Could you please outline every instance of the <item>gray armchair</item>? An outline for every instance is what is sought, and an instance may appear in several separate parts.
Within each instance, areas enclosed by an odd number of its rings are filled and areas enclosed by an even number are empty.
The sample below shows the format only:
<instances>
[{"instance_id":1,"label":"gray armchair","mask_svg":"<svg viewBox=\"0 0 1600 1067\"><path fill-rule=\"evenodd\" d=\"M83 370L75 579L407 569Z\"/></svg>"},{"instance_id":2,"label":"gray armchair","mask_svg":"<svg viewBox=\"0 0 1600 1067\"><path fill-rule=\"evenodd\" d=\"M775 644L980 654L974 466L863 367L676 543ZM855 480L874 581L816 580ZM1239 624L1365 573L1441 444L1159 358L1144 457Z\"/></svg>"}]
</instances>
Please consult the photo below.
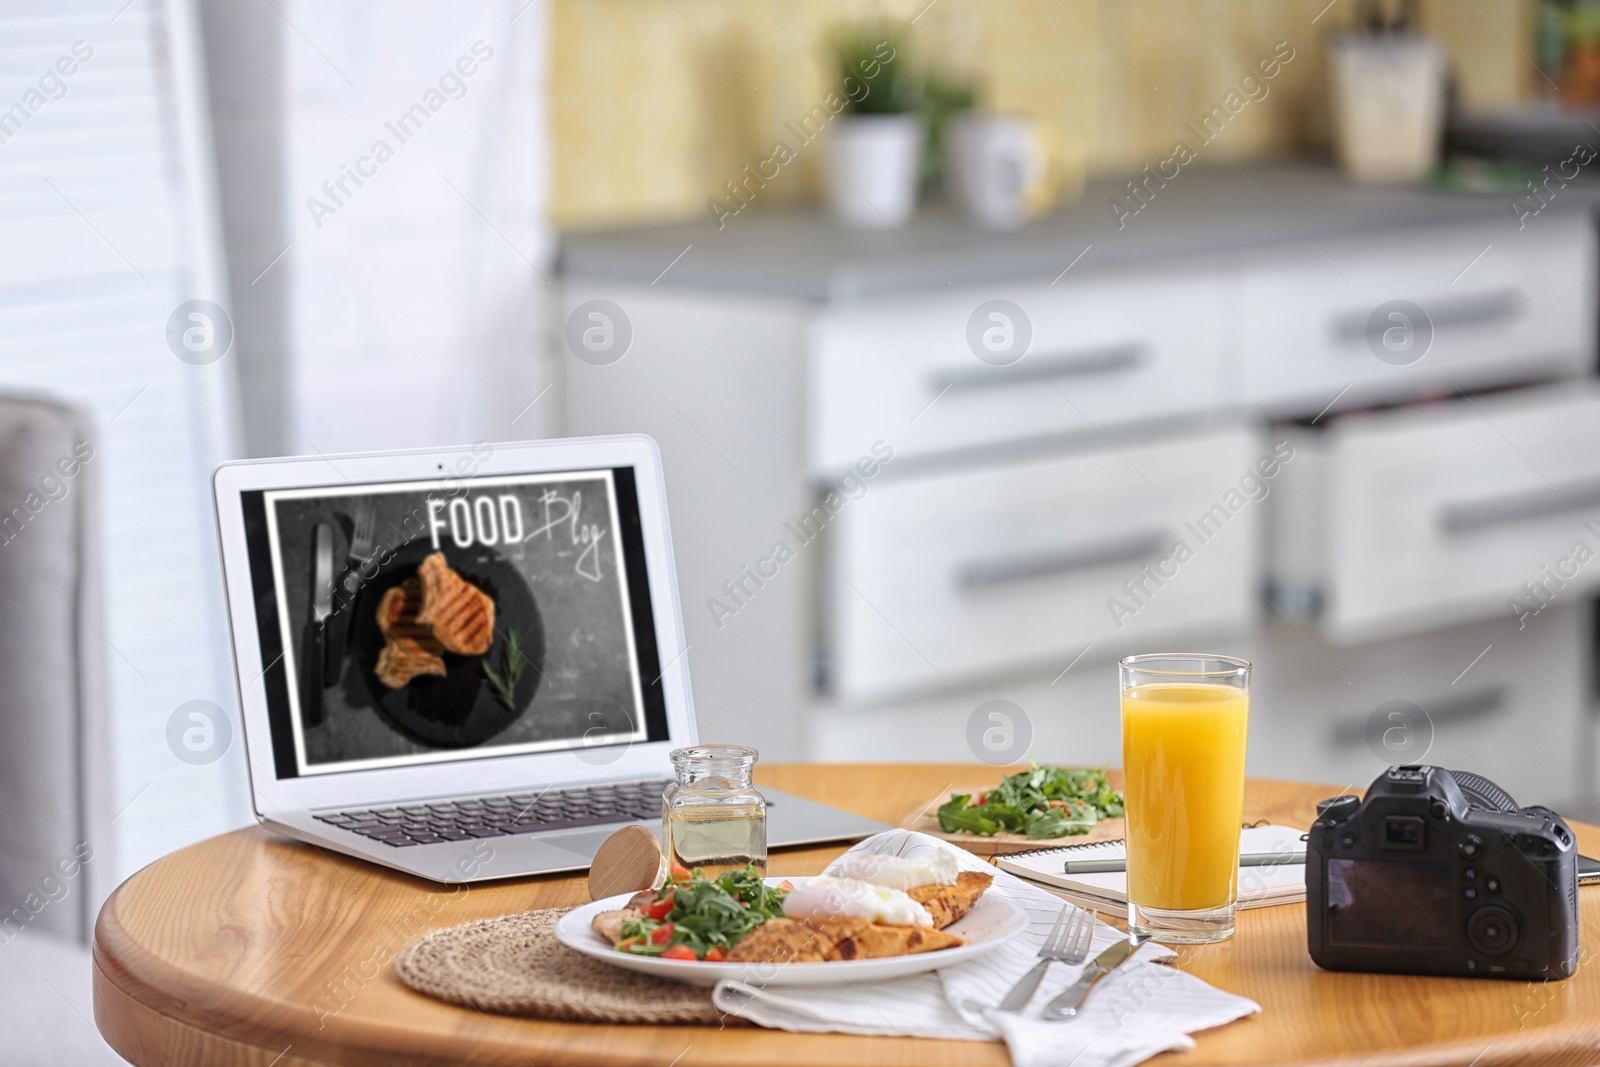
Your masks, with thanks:
<instances>
[{"instance_id":1,"label":"gray armchair","mask_svg":"<svg viewBox=\"0 0 1600 1067\"><path fill-rule=\"evenodd\" d=\"M101 464L86 415L45 399L0 397L0 814L0 1067L124 1062L105 1045L92 1023L88 942L95 912L109 887L102 883L112 872L108 728L101 666L103 650L94 560L96 490Z\"/></svg>"}]
</instances>

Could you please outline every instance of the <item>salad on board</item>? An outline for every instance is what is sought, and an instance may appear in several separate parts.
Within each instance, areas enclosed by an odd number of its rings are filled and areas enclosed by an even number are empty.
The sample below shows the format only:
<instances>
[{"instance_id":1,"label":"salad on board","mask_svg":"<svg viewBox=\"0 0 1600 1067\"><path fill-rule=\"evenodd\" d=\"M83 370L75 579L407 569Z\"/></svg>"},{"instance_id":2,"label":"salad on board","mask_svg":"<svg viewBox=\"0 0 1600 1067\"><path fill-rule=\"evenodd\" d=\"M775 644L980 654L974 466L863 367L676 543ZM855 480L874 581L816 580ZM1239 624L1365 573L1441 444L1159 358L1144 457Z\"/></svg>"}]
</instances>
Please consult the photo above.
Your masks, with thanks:
<instances>
[{"instance_id":1,"label":"salad on board","mask_svg":"<svg viewBox=\"0 0 1600 1067\"><path fill-rule=\"evenodd\" d=\"M1103 769L1069 769L1034 763L1027 770L1006 777L995 788L976 794L952 794L951 799L936 810L941 830L991 836L1003 831L1041 840L1089 833L1100 820L1124 815L1123 795L1110 786Z\"/></svg>"}]
</instances>

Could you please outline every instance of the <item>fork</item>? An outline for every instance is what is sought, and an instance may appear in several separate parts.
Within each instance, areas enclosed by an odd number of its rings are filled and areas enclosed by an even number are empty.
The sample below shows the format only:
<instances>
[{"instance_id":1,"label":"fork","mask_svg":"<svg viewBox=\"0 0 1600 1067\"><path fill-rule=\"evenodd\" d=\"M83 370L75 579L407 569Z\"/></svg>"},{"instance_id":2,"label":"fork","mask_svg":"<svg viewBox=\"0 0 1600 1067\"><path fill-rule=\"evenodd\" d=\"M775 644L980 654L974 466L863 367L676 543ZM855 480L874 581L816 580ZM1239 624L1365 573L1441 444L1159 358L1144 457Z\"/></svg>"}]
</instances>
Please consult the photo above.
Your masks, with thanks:
<instances>
[{"instance_id":1,"label":"fork","mask_svg":"<svg viewBox=\"0 0 1600 1067\"><path fill-rule=\"evenodd\" d=\"M351 574L346 579L347 587L351 582L351 577L357 573L361 564L369 557L373 549L375 522L375 516L371 507L358 507L355 518L354 531L349 551L349 558Z\"/></svg>"},{"instance_id":2,"label":"fork","mask_svg":"<svg viewBox=\"0 0 1600 1067\"><path fill-rule=\"evenodd\" d=\"M1068 904L1063 907L1039 952L1040 961L1015 984L999 1005L999 1010L1017 1012L1024 1008L1042 981L1051 963L1058 961L1069 964L1082 963L1088 956L1097 916Z\"/></svg>"},{"instance_id":3,"label":"fork","mask_svg":"<svg viewBox=\"0 0 1600 1067\"><path fill-rule=\"evenodd\" d=\"M374 510L369 506L358 506L353 517L353 531L347 554L346 568L338 583L347 595L336 622L332 639L325 651L325 665L324 684L328 686L337 685L342 671L349 631L348 609L364 580L359 570L373 552L376 520Z\"/></svg>"}]
</instances>

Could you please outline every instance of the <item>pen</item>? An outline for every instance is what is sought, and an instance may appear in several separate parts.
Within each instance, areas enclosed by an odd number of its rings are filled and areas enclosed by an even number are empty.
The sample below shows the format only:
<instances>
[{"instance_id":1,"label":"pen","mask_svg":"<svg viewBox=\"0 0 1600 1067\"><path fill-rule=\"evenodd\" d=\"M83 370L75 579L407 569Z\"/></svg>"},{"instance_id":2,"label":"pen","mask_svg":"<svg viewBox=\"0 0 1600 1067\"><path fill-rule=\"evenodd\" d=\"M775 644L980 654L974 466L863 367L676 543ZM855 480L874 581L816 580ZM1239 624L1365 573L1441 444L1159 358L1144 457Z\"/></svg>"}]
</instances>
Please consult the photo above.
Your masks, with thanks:
<instances>
[{"instance_id":1,"label":"pen","mask_svg":"<svg viewBox=\"0 0 1600 1067\"><path fill-rule=\"evenodd\" d=\"M1303 864L1307 858L1304 851L1293 852L1240 854L1239 867L1252 867ZM1068 860L1064 862L1063 874L1119 873L1126 870L1126 858L1097 860Z\"/></svg>"}]
</instances>

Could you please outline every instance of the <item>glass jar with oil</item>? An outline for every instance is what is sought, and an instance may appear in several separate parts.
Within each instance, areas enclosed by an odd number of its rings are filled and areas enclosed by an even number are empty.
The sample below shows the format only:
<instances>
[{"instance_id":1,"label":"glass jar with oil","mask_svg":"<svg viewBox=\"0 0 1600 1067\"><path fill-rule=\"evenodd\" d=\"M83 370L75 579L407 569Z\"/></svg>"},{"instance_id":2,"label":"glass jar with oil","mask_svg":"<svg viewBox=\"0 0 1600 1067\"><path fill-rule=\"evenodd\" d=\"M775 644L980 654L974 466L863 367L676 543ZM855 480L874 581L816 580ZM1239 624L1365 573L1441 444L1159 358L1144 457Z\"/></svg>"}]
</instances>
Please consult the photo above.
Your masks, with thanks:
<instances>
[{"instance_id":1,"label":"glass jar with oil","mask_svg":"<svg viewBox=\"0 0 1600 1067\"><path fill-rule=\"evenodd\" d=\"M690 870L700 866L709 878L751 864L764 873L767 859L766 802L751 780L758 753L754 748L731 745L700 745L674 750L670 755L677 780L663 791L663 847L669 862Z\"/></svg>"}]
</instances>

